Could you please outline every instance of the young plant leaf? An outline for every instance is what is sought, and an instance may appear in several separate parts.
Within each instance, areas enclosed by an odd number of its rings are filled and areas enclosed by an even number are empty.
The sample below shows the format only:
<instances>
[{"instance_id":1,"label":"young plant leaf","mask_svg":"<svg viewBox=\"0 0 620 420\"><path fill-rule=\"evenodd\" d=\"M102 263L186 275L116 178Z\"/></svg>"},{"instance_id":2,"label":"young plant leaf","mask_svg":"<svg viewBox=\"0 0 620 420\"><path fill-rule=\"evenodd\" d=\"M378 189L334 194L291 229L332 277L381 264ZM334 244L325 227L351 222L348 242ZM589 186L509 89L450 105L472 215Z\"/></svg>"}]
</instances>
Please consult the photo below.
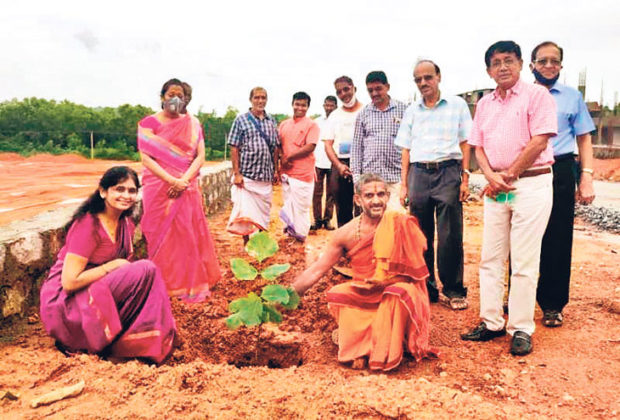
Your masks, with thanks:
<instances>
[{"instance_id":1,"label":"young plant leaf","mask_svg":"<svg viewBox=\"0 0 620 420\"><path fill-rule=\"evenodd\" d=\"M296 291L291 287L290 287L286 289L287 294L289 295L289 299L288 303L285 303L281 304L283 308L288 309L290 310L295 309L298 307L300 301L300 297Z\"/></svg>"},{"instance_id":2,"label":"young plant leaf","mask_svg":"<svg viewBox=\"0 0 620 420\"><path fill-rule=\"evenodd\" d=\"M238 314L242 323L247 326L251 326L260 324L262 318L264 305L260 297L251 291L246 297L237 299L229 303L229 311L234 314ZM237 321L238 320L234 319L230 321L234 326Z\"/></svg>"},{"instance_id":3,"label":"young plant leaf","mask_svg":"<svg viewBox=\"0 0 620 420\"><path fill-rule=\"evenodd\" d=\"M269 322L278 323L282 322L282 314L273 307L272 305L268 304L264 304L263 308L264 308L262 319L263 322Z\"/></svg>"},{"instance_id":4,"label":"young plant leaf","mask_svg":"<svg viewBox=\"0 0 620 420\"><path fill-rule=\"evenodd\" d=\"M261 298L268 302L278 303L284 305L288 303L290 298L289 294L284 286L278 285L268 285L263 288Z\"/></svg>"},{"instance_id":5,"label":"young plant leaf","mask_svg":"<svg viewBox=\"0 0 620 420\"><path fill-rule=\"evenodd\" d=\"M268 233L264 232L260 232L251 236L245 248L249 255L255 258L260 262L269 257L273 256L278 250L278 245L276 241L270 237Z\"/></svg>"},{"instance_id":6,"label":"young plant leaf","mask_svg":"<svg viewBox=\"0 0 620 420\"><path fill-rule=\"evenodd\" d=\"M258 271L245 260L241 258L231 258L230 263L231 269L235 277L239 280L253 280L258 276Z\"/></svg>"},{"instance_id":7,"label":"young plant leaf","mask_svg":"<svg viewBox=\"0 0 620 420\"><path fill-rule=\"evenodd\" d=\"M229 329L234 330L235 330L241 326L243 322L242 321L241 316L239 313L235 313L226 318L226 324Z\"/></svg>"},{"instance_id":8,"label":"young plant leaf","mask_svg":"<svg viewBox=\"0 0 620 420\"><path fill-rule=\"evenodd\" d=\"M290 263L284 264L273 264L261 271L261 276L267 280L271 281L276 279L276 278L290 269Z\"/></svg>"}]
</instances>

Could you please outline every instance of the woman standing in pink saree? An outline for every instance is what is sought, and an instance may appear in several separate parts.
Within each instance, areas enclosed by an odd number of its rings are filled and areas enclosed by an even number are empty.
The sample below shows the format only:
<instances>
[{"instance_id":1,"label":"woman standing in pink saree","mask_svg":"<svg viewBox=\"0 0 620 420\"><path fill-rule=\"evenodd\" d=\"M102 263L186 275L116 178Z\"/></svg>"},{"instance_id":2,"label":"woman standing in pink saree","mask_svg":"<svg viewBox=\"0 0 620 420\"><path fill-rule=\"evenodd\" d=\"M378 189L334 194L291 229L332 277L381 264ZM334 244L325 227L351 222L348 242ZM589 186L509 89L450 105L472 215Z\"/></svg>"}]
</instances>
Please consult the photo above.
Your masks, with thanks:
<instances>
[{"instance_id":1,"label":"woman standing in pink saree","mask_svg":"<svg viewBox=\"0 0 620 420\"><path fill-rule=\"evenodd\" d=\"M204 139L202 129L198 120L185 111L185 94L183 83L177 79L171 79L164 84L161 91L162 111L141 120L138 126L138 146L145 169L143 175L143 216L140 224L147 242L149 258L161 269L169 294L191 302L200 302L210 295L210 289L222 276L203 208L203 202L197 178L204 159Z\"/></svg>"},{"instance_id":2,"label":"woman standing in pink saree","mask_svg":"<svg viewBox=\"0 0 620 420\"><path fill-rule=\"evenodd\" d=\"M47 279L41 287L40 298L41 319L47 332L56 339L58 347L71 352L80 351L120 357L141 357L160 363L171 353L176 329L164 283L159 270L150 260L131 261L134 226L129 217L137 196L139 185L137 174L127 166L109 168L100 180L99 187L80 207L70 222L65 242Z\"/></svg>"}]
</instances>

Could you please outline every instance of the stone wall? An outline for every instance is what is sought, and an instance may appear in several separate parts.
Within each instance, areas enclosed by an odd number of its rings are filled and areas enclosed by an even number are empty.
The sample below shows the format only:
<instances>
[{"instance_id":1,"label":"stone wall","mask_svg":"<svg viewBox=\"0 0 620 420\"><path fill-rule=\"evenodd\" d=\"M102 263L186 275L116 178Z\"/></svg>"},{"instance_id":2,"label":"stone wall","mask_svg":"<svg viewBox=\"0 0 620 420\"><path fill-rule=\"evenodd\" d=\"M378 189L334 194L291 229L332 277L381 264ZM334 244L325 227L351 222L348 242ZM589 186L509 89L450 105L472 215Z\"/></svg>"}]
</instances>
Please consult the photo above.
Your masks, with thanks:
<instances>
[{"instance_id":1,"label":"stone wall","mask_svg":"<svg viewBox=\"0 0 620 420\"><path fill-rule=\"evenodd\" d=\"M43 213L29 220L16 221L7 226L0 227L0 325L9 322L15 317L23 316L31 305L38 303L38 295L41 284L45 279L50 268L55 261L56 255L62 246L65 234L63 228L77 207L73 206ZM200 178L206 213L211 215L225 208L229 202L231 167L229 161L217 165L202 168ZM144 253L145 243L139 230L135 238L137 254Z\"/></svg>"}]
</instances>

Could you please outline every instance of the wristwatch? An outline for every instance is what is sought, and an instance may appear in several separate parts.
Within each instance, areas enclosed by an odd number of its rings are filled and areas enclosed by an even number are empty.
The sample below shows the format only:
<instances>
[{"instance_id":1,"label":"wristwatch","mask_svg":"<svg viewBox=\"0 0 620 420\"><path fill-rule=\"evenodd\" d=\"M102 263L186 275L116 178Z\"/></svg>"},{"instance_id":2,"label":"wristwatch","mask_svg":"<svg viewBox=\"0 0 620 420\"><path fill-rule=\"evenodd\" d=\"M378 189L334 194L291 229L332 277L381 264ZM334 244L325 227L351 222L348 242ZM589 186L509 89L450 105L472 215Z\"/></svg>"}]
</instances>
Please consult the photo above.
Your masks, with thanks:
<instances>
[{"instance_id":1,"label":"wristwatch","mask_svg":"<svg viewBox=\"0 0 620 420\"><path fill-rule=\"evenodd\" d=\"M471 173L469 169L462 169L462 171L460 172L467 174L467 175L471 175Z\"/></svg>"},{"instance_id":2,"label":"wristwatch","mask_svg":"<svg viewBox=\"0 0 620 420\"><path fill-rule=\"evenodd\" d=\"M589 168L582 168L581 171L583 173L588 173L592 175L593 175L594 172L593 169Z\"/></svg>"}]
</instances>

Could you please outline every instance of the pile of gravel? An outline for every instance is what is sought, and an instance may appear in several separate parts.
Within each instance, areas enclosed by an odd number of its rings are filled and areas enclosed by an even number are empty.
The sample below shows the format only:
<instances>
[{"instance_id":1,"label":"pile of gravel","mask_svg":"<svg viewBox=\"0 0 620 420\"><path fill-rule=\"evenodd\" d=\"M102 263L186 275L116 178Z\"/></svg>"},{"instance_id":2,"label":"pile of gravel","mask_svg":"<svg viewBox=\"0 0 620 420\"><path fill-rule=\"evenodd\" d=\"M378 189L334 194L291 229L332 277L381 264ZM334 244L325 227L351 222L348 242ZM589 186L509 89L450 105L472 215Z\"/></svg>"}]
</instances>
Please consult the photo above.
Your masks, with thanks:
<instances>
[{"instance_id":1,"label":"pile of gravel","mask_svg":"<svg viewBox=\"0 0 620 420\"><path fill-rule=\"evenodd\" d=\"M576 205L575 211L575 215L581 219L602 229L608 231L615 233L620 233L620 211L609 208L589 205L590 206Z\"/></svg>"},{"instance_id":2,"label":"pile of gravel","mask_svg":"<svg viewBox=\"0 0 620 420\"><path fill-rule=\"evenodd\" d=\"M616 234L620 233L620 211L610 208L590 205L586 206L577 204L575 210L575 215L585 222L589 223L602 229ZM479 194L482 188L478 183L470 182L470 195Z\"/></svg>"}]
</instances>

